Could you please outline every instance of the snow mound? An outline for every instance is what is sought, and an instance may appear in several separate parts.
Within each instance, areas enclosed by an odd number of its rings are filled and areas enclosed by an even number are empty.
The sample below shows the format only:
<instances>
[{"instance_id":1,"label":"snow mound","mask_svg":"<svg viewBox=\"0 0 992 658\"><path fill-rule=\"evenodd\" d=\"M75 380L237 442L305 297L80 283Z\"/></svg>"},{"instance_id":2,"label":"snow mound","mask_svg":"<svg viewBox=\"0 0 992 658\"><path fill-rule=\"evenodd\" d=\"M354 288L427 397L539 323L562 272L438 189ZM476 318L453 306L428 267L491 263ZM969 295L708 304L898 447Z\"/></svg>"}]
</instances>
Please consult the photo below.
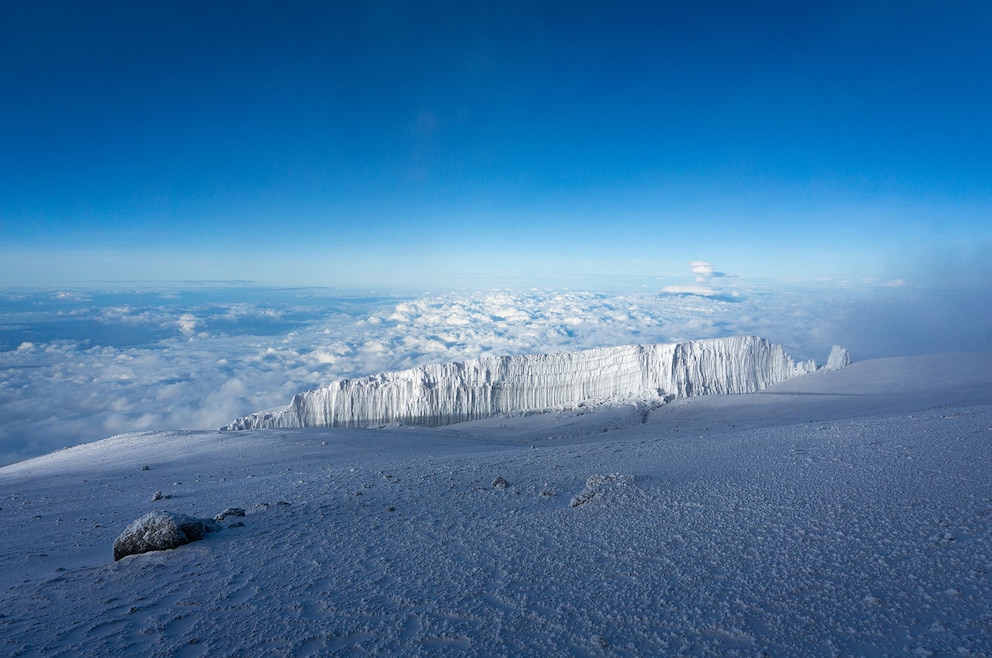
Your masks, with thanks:
<instances>
[{"instance_id":1,"label":"snow mound","mask_svg":"<svg viewBox=\"0 0 992 658\"><path fill-rule=\"evenodd\" d=\"M850 363L850 354L845 348L835 345L834 344L831 351L826 364L824 367L825 370L839 370L849 365Z\"/></svg>"},{"instance_id":2,"label":"snow mound","mask_svg":"<svg viewBox=\"0 0 992 658\"><path fill-rule=\"evenodd\" d=\"M542 411L581 401L635 396L664 400L714 394L741 394L759 391L787 379L815 371L814 361L795 363L782 347L762 338L749 336L695 341L673 344L631 345L566 353L492 357L456 363L432 364L406 370L332 382L326 386L296 395L288 407L255 413L233 421L222 430L311 427L370 427L398 423L430 427L534 411Z\"/></svg>"},{"instance_id":3,"label":"snow mound","mask_svg":"<svg viewBox=\"0 0 992 658\"><path fill-rule=\"evenodd\" d=\"M172 549L204 538L206 533L217 529L212 521L166 511L154 511L143 516L130 524L116 539L113 546L114 561L119 560L126 556L148 552Z\"/></svg>"}]
</instances>

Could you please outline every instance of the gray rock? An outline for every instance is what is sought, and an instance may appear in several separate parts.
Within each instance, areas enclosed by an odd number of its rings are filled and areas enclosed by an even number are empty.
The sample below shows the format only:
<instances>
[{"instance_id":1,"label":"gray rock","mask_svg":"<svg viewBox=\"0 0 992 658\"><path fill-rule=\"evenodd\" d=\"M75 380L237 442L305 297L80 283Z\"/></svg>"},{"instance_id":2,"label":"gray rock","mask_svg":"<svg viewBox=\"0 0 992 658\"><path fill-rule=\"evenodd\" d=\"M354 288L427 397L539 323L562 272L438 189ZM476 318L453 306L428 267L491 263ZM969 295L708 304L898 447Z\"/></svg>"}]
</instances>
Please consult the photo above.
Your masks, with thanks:
<instances>
[{"instance_id":1,"label":"gray rock","mask_svg":"<svg viewBox=\"0 0 992 658\"><path fill-rule=\"evenodd\" d=\"M214 517L214 521L221 521L230 516L240 516L242 517L246 515L245 510L241 508L227 508L222 512Z\"/></svg>"},{"instance_id":2,"label":"gray rock","mask_svg":"<svg viewBox=\"0 0 992 658\"><path fill-rule=\"evenodd\" d=\"M113 545L113 552L115 561L127 556L147 552L172 549L191 542L203 539L206 533L217 530L217 526L212 521L166 511L153 511L133 522L118 536Z\"/></svg>"},{"instance_id":3,"label":"gray rock","mask_svg":"<svg viewBox=\"0 0 992 658\"><path fill-rule=\"evenodd\" d=\"M505 489L509 486L509 482L502 477L498 475L495 479L492 484L492 489Z\"/></svg>"}]
</instances>

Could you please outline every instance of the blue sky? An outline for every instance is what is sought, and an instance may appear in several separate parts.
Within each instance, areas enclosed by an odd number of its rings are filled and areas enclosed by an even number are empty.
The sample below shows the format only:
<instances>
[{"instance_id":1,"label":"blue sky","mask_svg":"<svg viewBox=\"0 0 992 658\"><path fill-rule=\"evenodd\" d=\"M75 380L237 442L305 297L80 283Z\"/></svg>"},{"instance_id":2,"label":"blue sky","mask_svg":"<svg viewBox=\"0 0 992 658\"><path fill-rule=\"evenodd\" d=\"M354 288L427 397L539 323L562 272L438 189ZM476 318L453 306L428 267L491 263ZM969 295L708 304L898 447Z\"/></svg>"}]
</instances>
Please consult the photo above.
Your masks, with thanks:
<instances>
[{"instance_id":1,"label":"blue sky","mask_svg":"<svg viewBox=\"0 0 992 658\"><path fill-rule=\"evenodd\" d=\"M979 272L955 277L976 284L992 250L992 45L992 6L985 2L673 3L497 2L96 2L41 2L0 4L0 284L43 285L108 280L240 279L266 283L346 286L541 280L553 276L683 276L689 260L704 259L741 276L794 278L847 277L931 283L963 263Z\"/></svg>"}]
</instances>

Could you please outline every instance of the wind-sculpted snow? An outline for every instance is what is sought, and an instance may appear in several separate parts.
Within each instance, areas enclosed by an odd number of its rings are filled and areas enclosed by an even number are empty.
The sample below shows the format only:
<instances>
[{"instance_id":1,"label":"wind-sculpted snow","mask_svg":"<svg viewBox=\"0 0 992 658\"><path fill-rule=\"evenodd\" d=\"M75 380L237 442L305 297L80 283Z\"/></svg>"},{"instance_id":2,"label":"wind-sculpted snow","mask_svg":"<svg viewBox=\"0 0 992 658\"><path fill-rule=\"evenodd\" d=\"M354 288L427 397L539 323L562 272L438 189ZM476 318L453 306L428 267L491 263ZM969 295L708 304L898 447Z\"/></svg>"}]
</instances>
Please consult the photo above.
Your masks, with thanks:
<instances>
[{"instance_id":1,"label":"wind-sculpted snow","mask_svg":"<svg viewBox=\"0 0 992 658\"><path fill-rule=\"evenodd\" d=\"M233 430L268 428L317 427L367 427L397 422L411 425L436 426L509 414L548 409L580 401L636 397L660 397L681 398L701 395L752 393L794 376L807 374L816 369L814 361L795 363L782 347L761 338L749 336L655 345L631 345L558 354L488 357L457 363L423 365L413 369L335 381L326 386L297 395L286 408L247 415L223 428Z\"/></svg>"}]
</instances>

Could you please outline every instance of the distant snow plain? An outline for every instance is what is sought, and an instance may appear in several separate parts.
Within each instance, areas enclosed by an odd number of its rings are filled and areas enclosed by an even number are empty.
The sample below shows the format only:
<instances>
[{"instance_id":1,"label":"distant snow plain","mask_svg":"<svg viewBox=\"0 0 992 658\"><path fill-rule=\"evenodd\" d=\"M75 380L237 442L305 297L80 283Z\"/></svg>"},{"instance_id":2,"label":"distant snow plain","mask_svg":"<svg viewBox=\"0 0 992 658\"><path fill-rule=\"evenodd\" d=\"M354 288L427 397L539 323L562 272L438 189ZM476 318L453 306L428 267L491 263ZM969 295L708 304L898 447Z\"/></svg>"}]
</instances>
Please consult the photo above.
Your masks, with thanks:
<instances>
[{"instance_id":1,"label":"distant snow plain","mask_svg":"<svg viewBox=\"0 0 992 658\"><path fill-rule=\"evenodd\" d=\"M760 335L783 345L793 357L823 362L834 342L849 348L855 359L919 353L992 349L992 304L977 303L970 297L901 286L830 282L770 285L723 277L693 285L707 294L681 294L664 280L618 285L605 289L510 289L435 293L262 288L248 285L119 286L73 290L0 290L0 465L122 432L168 428L211 429L247 413L288 403L294 394L340 378L489 355L557 352L624 344L669 342L738 335Z\"/></svg>"},{"instance_id":2,"label":"distant snow plain","mask_svg":"<svg viewBox=\"0 0 992 658\"><path fill-rule=\"evenodd\" d=\"M144 432L125 434L0 468L0 641L7 655L278 656L368 655L539 656L989 656L992 645L992 353L861 360L844 369L794 378L757 394L681 399L644 415L634 406L580 408L565 412L506 417L439 428ZM247 516L225 518L221 531L176 549L112 560L113 539L133 520L155 509L210 518L229 507L244 508Z\"/></svg>"}]
</instances>

